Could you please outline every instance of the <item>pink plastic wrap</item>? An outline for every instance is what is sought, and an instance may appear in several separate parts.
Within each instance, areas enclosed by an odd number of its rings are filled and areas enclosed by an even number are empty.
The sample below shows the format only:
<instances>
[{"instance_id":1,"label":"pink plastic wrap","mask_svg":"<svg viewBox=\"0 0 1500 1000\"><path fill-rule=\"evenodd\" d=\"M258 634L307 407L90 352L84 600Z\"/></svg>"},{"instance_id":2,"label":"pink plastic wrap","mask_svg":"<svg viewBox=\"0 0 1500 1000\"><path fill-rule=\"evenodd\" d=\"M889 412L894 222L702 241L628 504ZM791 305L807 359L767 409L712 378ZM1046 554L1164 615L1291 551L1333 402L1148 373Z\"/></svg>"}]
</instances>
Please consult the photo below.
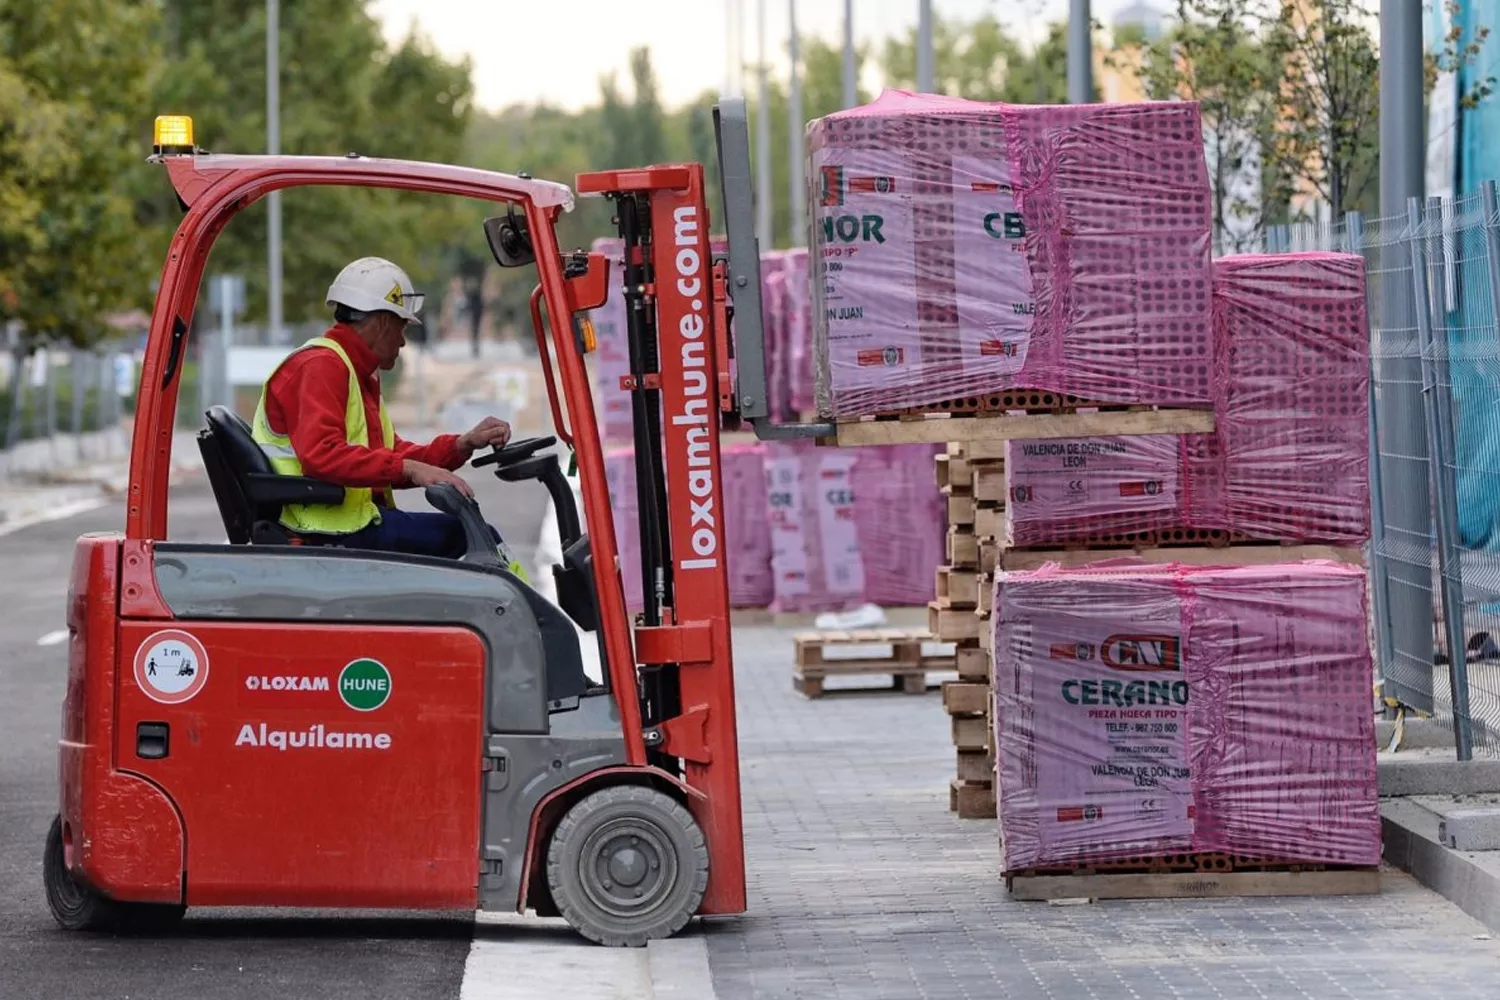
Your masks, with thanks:
<instances>
[{"instance_id":1,"label":"pink plastic wrap","mask_svg":"<svg viewBox=\"0 0 1500 1000\"><path fill-rule=\"evenodd\" d=\"M1210 199L1197 104L1176 102L1051 107L1004 105L889 90L871 104L821 118L809 126L810 203L815 207L811 276L818 412L825 417L850 417L1024 387L1127 403L1206 405L1211 401L1210 272Z\"/></svg>"},{"instance_id":2,"label":"pink plastic wrap","mask_svg":"<svg viewBox=\"0 0 1500 1000\"><path fill-rule=\"evenodd\" d=\"M1369 537L1368 430L1369 356L1363 261L1352 254L1313 253L1227 257L1215 264L1215 335L1223 386L1214 435L1158 436L1010 443L1006 450L1011 502L1007 512L1008 542L1018 546L1040 546L1179 528L1225 531L1254 538L1359 545Z\"/></svg>"},{"instance_id":3,"label":"pink plastic wrap","mask_svg":"<svg viewBox=\"0 0 1500 1000\"><path fill-rule=\"evenodd\" d=\"M721 448L726 566L728 573L731 607L765 608L772 599L771 558L771 535L765 514L764 445L738 444ZM635 613L643 608L634 460L633 449L618 449L605 454L606 475L628 611Z\"/></svg>"},{"instance_id":4,"label":"pink plastic wrap","mask_svg":"<svg viewBox=\"0 0 1500 1000\"><path fill-rule=\"evenodd\" d=\"M811 414L816 408L812 334L812 305L809 288L808 253L807 248L797 248L785 252L782 262L785 276L785 314L782 337L787 360L789 416Z\"/></svg>"},{"instance_id":5,"label":"pink plastic wrap","mask_svg":"<svg viewBox=\"0 0 1500 1000\"><path fill-rule=\"evenodd\" d=\"M770 442L764 462L771 541L771 559L774 592L772 610L789 612L837 610L858 606L865 600L865 574L855 515L853 469L859 449L822 448L800 442Z\"/></svg>"},{"instance_id":6,"label":"pink plastic wrap","mask_svg":"<svg viewBox=\"0 0 1500 1000\"><path fill-rule=\"evenodd\" d=\"M785 420L790 416L790 359L788 346L786 286L787 278L780 251L762 255L760 266L761 270L763 339L766 357L768 406L774 419Z\"/></svg>"},{"instance_id":7,"label":"pink plastic wrap","mask_svg":"<svg viewBox=\"0 0 1500 1000\"><path fill-rule=\"evenodd\" d=\"M1145 566L1104 569L1044 569L997 575L993 620L999 810L1005 871L1188 852L1221 852L1267 860L1362 865L1379 864L1381 839L1362 568L1309 562L1240 568Z\"/></svg>"},{"instance_id":8,"label":"pink plastic wrap","mask_svg":"<svg viewBox=\"0 0 1500 1000\"><path fill-rule=\"evenodd\" d=\"M633 449L625 448L606 451L605 460L606 481L611 501L612 521L618 549L619 565L627 609L632 615L643 609L637 497L633 453Z\"/></svg>"},{"instance_id":9,"label":"pink plastic wrap","mask_svg":"<svg viewBox=\"0 0 1500 1000\"><path fill-rule=\"evenodd\" d=\"M774 596L771 561L771 532L766 518L764 464L766 446L762 444L735 444L722 447L722 484L725 514L724 528L728 565L731 606L739 608L766 608Z\"/></svg>"},{"instance_id":10,"label":"pink plastic wrap","mask_svg":"<svg viewBox=\"0 0 1500 1000\"><path fill-rule=\"evenodd\" d=\"M866 601L883 606L922 606L932 599L936 568L945 562L946 503L933 478L934 458L942 446L924 445L866 446L857 449L851 478L855 501L855 524L864 572Z\"/></svg>"},{"instance_id":11,"label":"pink plastic wrap","mask_svg":"<svg viewBox=\"0 0 1500 1000\"><path fill-rule=\"evenodd\" d=\"M597 336L597 349L593 356L593 369L597 418L602 439L605 443L633 442L633 427L630 394L620 388L620 378L630 374L630 362L624 300L620 287L623 277L623 242L617 238L601 238L594 241L592 251L606 254L610 260L609 295L603 307L589 312Z\"/></svg>"},{"instance_id":12,"label":"pink plastic wrap","mask_svg":"<svg viewBox=\"0 0 1500 1000\"><path fill-rule=\"evenodd\" d=\"M1225 499L1227 524L1234 530L1258 537L1319 540L1354 545L1369 538L1368 452L1370 359L1364 264L1360 256L1331 253L1274 254L1223 257L1215 265L1215 324L1226 354L1229 394L1220 434L1225 454Z\"/></svg>"}]
</instances>

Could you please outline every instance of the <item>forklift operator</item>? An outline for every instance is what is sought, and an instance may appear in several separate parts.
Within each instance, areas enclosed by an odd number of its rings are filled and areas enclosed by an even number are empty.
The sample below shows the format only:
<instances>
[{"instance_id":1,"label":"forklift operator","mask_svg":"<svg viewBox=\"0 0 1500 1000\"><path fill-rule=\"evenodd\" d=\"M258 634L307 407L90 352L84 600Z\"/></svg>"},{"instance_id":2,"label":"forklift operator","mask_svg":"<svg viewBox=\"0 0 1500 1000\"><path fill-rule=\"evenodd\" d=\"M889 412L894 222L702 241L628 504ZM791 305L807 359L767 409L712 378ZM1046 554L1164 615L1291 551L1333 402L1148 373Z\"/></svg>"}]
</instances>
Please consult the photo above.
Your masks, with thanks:
<instances>
[{"instance_id":1,"label":"forklift operator","mask_svg":"<svg viewBox=\"0 0 1500 1000\"><path fill-rule=\"evenodd\" d=\"M391 370L405 341L405 328L418 320L424 296L415 291L405 270L382 258L366 257L348 264L331 284L325 301L334 308L334 325L321 336L311 339L284 359L266 380L253 422L252 435L278 474L314 477L346 488L342 504L288 504L283 509L281 523L299 535L340 536L339 543L350 547L457 558L466 550L459 518L442 512L408 512L396 508L392 489L450 484L472 499L472 487L455 473L481 447L506 445L512 433L509 424L491 415L463 435L442 434L423 446L395 436L381 396L379 370Z\"/></svg>"}]
</instances>

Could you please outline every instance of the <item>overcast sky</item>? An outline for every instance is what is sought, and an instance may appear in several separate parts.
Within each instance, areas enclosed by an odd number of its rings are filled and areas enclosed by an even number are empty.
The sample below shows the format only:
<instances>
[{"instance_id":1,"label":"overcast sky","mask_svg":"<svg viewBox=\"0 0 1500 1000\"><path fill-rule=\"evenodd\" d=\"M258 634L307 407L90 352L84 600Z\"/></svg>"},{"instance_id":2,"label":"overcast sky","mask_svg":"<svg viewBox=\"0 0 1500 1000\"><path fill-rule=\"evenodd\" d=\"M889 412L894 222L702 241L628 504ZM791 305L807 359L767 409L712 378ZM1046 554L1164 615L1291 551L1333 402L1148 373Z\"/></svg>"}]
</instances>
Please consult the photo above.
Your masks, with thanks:
<instances>
[{"instance_id":1,"label":"overcast sky","mask_svg":"<svg viewBox=\"0 0 1500 1000\"><path fill-rule=\"evenodd\" d=\"M724 87L727 67L726 16L731 0L375 0L373 8L392 39L399 39L413 22L445 53L472 57L478 104L491 110L511 103L543 100L575 109L597 100L599 76L612 70L623 80L629 79L626 54L631 47L649 45L665 103L674 104L691 99L705 89ZM1035 36L1048 21L1066 17L1068 0L932 0L938 17L971 17L991 11L1023 38ZM915 25L918 0L854 0L856 37L882 39ZM838 42L842 37L843 0L796 0L800 32ZM766 47L782 63L788 31L788 0L766 0ZM745 33L745 59L754 62L758 50L756 0L740 0ZM1114 12L1139 0L1093 0L1093 16L1108 25ZM1169 0L1154 0L1158 10L1171 6Z\"/></svg>"}]
</instances>

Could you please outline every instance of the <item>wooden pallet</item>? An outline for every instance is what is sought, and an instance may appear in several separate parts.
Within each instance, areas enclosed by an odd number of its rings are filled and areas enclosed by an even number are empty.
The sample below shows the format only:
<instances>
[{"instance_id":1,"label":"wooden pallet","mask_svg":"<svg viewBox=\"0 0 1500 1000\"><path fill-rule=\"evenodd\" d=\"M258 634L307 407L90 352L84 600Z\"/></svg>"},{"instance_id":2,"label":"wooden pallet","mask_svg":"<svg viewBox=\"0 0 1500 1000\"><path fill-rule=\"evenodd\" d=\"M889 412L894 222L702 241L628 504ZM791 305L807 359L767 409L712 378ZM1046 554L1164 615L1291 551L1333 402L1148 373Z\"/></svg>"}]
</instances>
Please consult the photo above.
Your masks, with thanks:
<instances>
[{"instance_id":1,"label":"wooden pallet","mask_svg":"<svg viewBox=\"0 0 1500 1000\"><path fill-rule=\"evenodd\" d=\"M997 816L995 790L992 782L978 782L955 779L949 785L949 798L950 812L957 812L959 819L991 819Z\"/></svg>"},{"instance_id":2,"label":"wooden pallet","mask_svg":"<svg viewBox=\"0 0 1500 1000\"><path fill-rule=\"evenodd\" d=\"M988 683L990 676L990 661L984 650L980 649L976 641L973 645L959 646L956 651L955 662L956 670L961 680L973 680Z\"/></svg>"},{"instance_id":3,"label":"wooden pallet","mask_svg":"<svg viewBox=\"0 0 1500 1000\"><path fill-rule=\"evenodd\" d=\"M943 682L941 688L944 708L951 715L983 715L988 709L990 693L989 685L981 682L959 680Z\"/></svg>"},{"instance_id":4,"label":"wooden pallet","mask_svg":"<svg viewBox=\"0 0 1500 1000\"><path fill-rule=\"evenodd\" d=\"M1004 877L1012 897L1026 902L1078 898L1109 899L1190 898L1353 895L1378 894L1380 887L1379 867L1334 867L1268 866L1260 869L1242 870L1047 873L1043 872L1018 872Z\"/></svg>"},{"instance_id":5,"label":"wooden pallet","mask_svg":"<svg viewBox=\"0 0 1500 1000\"><path fill-rule=\"evenodd\" d=\"M974 608L979 600L978 574L975 570L950 566L939 566L935 572L936 584L936 601L940 606L954 608Z\"/></svg>"},{"instance_id":6,"label":"wooden pallet","mask_svg":"<svg viewBox=\"0 0 1500 1000\"><path fill-rule=\"evenodd\" d=\"M948 524L952 527L962 527L974 524L976 510L972 497L965 495L949 495L946 499L947 509L946 514Z\"/></svg>"},{"instance_id":7,"label":"wooden pallet","mask_svg":"<svg viewBox=\"0 0 1500 1000\"><path fill-rule=\"evenodd\" d=\"M950 527L945 539L945 553L948 564L953 567L972 568L978 567L980 554L978 537L968 528Z\"/></svg>"},{"instance_id":8,"label":"wooden pallet","mask_svg":"<svg viewBox=\"0 0 1500 1000\"><path fill-rule=\"evenodd\" d=\"M1015 413L1008 410L879 415L835 423L835 434L817 440L823 445L852 446L962 442L986 442L1137 435L1211 433L1215 428L1215 416L1209 409L1061 409Z\"/></svg>"},{"instance_id":9,"label":"wooden pallet","mask_svg":"<svg viewBox=\"0 0 1500 1000\"><path fill-rule=\"evenodd\" d=\"M928 629L940 642L960 642L977 638L981 635L980 621L971 609L946 607L935 600L928 604L929 620Z\"/></svg>"},{"instance_id":10,"label":"wooden pallet","mask_svg":"<svg viewBox=\"0 0 1500 1000\"><path fill-rule=\"evenodd\" d=\"M983 717L965 716L955 716L951 718L952 742L958 750L993 752L993 734L987 720Z\"/></svg>"},{"instance_id":11,"label":"wooden pallet","mask_svg":"<svg viewBox=\"0 0 1500 1000\"><path fill-rule=\"evenodd\" d=\"M1148 547L1040 549L1007 548L998 552L998 568L1009 571L1033 570L1051 562L1070 568L1112 559L1129 559L1155 564L1178 562L1193 565L1257 565L1308 560L1326 560L1355 565L1364 563L1363 549L1322 545L1303 545L1254 542L1221 546L1175 545L1153 545ZM984 561L981 549L980 568L982 573Z\"/></svg>"},{"instance_id":12,"label":"wooden pallet","mask_svg":"<svg viewBox=\"0 0 1500 1000\"><path fill-rule=\"evenodd\" d=\"M940 641L928 630L913 628L901 629L883 628L800 632L794 636L796 663L793 679L794 688L809 698L818 698L824 694L824 679L833 676L889 675L893 688L912 694L924 694L927 689L927 673L932 672L952 672L955 668L955 656L951 654L923 654L922 644ZM890 654L885 656L862 656L855 658L829 658L825 654L831 647L890 646Z\"/></svg>"},{"instance_id":13,"label":"wooden pallet","mask_svg":"<svg viewBox=\"0 0 1500 1000\"><path fill-rule=\"evenodd\" d=\"M971 490L972 472L967 457L961 454L945 454L935 455L935 481L940 490L946 493L966 493Z\"/></svg>"},{"instance_id":14,"label":"wooden pallet","mask_svg":"<svg viewBox=\"0 0 1500 1000\"><path fill-rule=\"evenodd\" d=\"M972 469L969 491L976 503L1003 506L1008 498L1008 490L1003 462L998 461L975 464Z\"/></svg>"},{"instance_id":15,"label":"wooden pallet","mask_svg":"<svg viewBox=\"0 0 1500 1000\"><path fill-rule=\"evenodd\" d=\"M975 783L993 783L995 776L995 762L994 753L987 751L967 750L956 753L956 776L959 781Z\"/></svg>"},{"instance_id":16,"label":"wooden pallet","mask_svg":"<svg viewBox=\"0 0 1500 1000\"><path fill-rule=\"evenodd\" d=\"M993 507L976 507L973 511L972 529L975 535L982 539L993 539L997 540L1005 537L1007 532L1005 517L1006 513L1005 508Z\"/></svg>"}]
</instances>

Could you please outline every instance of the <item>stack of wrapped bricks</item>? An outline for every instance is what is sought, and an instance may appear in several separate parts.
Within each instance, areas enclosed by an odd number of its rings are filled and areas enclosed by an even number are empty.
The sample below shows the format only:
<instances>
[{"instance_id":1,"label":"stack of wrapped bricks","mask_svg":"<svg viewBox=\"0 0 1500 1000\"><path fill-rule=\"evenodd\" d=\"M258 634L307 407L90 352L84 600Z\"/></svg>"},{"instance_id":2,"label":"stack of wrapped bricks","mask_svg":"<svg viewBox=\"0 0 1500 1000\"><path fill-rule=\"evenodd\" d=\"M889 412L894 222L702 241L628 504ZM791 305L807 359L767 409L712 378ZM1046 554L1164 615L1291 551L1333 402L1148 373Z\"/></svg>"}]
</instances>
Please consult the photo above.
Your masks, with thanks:
<instances>
[{"instance_id":1,"label":"stack of wrapped bricks","mask_svg":"<svg viewBox=\"0 0 1500 1000\"><path fill-rule=\"evenodd\" d=\"M871 104L818 119L808 126L810 204L815 207L811 261L818 413L836 421L911 410L1026 409L1063 399L1155 406L1207 406L1211 401L1211 211L1198 105L1172 102L1055 107L1002 105L888 91Z\"/></svg>"},{"instance_id":2,"label":"stack of wrapped bricks","mask_svg":"<svg viewBox=\"0 0 1500 1000\"><path fill-rule=\"evenodd\" d=\"M934 447L918 445L850 450L817 448L809 442L732 442L721 446L727 559L731 606L794 613L847 610L868 602L888 607L920 607L930 599L932 574L943 558L943 498L930 479ZM628 610L640 611L642 602L634 452L631 448L615 448L606 453L605 465Z\"/></svg>"},{"instance_id":3,"label":"stack of wrapped bricks","mask_svg":"<svg viewBox=\"0 0 1500 1000\"><path fill-rule=\"evenodd\" d=\"M1008 443L1004 549L992 590L994 715L1004 867L1013 890L1032 899L1077 890L1057 888L1057 875L1082 869L1192 880L1205 870L1248 891L1271 891L1260 874L1322 869L1276 885L1282 891L1375 892L1381 844L1369 689L1372 681L1361 547L1368 537L1368 339L1363 261L1345 254L1231 256L1214 262L1215 432L1205 435Z\"/></svg>"},{"instance_id":4,"label":"stack of wrapped bricks","mask_svg":"<svg viewBox=\"0 0 1500 1000\"><path fill-rule=\"evenodd\" d=\"M960 678L943 689L959 759L949 803L962 816L999 816L1009 883L1088 869L1113 873L1195 872L1197 892L1224 873L1352 866L1367 876L1379 857L1362 545L1368 536L1368 335L1362 260L1334 253L1210 257L1210 200L1198 108L1193 103L1025 108L889 92L871 105L832 115L809 126L809 193L816 210L811 261L818 415L841 424L946 411L953 441L936 461L936 479L947 500L948 532L930 615L939 638L960 643ZM1094 410L1078 430L974 433L975 418L1016 409L1053 417ZM1211 409L1212 430L1124 431L1141 409Z\"/></svg>"},{"instance_id":5,"label":"stack of wrapped bricks","mask_svg":"<svg viewBox=\"0 0 1500 1000\"><path fill-rule=\"evenodd\" d=\"M1364 572L1357 566L1312 561L1235 567L1169 565L1061 568L999 574L993 626L995 710L1003 868L1012 891L1021 897L1376 892L1382 841L1370 692L1372 666L1365 634Z\"/></svg>"}]
</instances>

